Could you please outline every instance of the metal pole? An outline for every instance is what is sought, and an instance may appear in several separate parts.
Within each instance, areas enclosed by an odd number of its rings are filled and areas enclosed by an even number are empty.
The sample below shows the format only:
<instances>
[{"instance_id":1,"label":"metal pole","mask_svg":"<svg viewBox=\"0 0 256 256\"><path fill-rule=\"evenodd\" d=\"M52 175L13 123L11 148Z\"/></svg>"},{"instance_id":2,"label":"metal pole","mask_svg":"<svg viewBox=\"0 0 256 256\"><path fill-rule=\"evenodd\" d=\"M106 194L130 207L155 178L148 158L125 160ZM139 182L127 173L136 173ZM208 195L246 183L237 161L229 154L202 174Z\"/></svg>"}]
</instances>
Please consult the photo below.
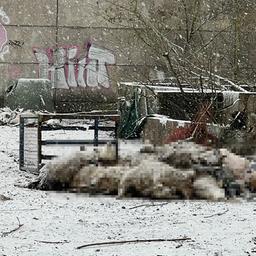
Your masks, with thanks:
<instances>
[{"instance_id":1,"label":"metal pole","mask_svg":"<svg viewBox=\"0 0 256 256\"><path fill-rule=\"evenodd\" d=\"M116 152L116 160L117 162L119 157L119 153L118 150L119 152L118 137L118 123L119 125L118 121L115 121L115 138L116 142L115 140Z\"/></svg>"},{"instance_id":2,"label":"metal pole","mask_svg":"<svg viewBox=\"0 0 256 256\"><path fill-rule=\"evenodd\" d=\"M42 117L38 116L38 121L37 119L38 123L37 122L38 130L38 173L41 168L42 166L42 126L41 128L42 124L41 118Z\"/></svg>"},{"instance_id":3,"label":"metal pole","mask_svg":"<svg viewBox=\"0 0 256 256\"><path fill-rule=\"evenodd\" d=\"M24 118L22 117L20 117L20 130L19 128L20 136L19 153L19 168L21 171L24 165Z\"/></svg>"},{"instance_id":4,"label":"metal pole","mask_svg":"<svg viewBox=\"0 0 256 256\"><path fill-rule=\"evenodd\" d=\"M99 117L95 118L94 133L94 146L96 146L97 148L98 144L98 139L99 125L99 118L97 118Z\"/></svg>"},{"instance_id":5,"label":"metal pole","mask_svg":"<svg viewBox=\"0 0 256 256\"><path fill-rule=\"evenodd\" d=\"M55 27L56 25L55 32L55 56L54 56L56 59L56 52L58 48L59 38L59 0L56 0L56 20ZM53 93L53 98L54 112L56 113L57 108L56 104L57 106L57 94L56 88L57 82L57 72L54 72L54 76Z\"/></svg>"}]
</instances>

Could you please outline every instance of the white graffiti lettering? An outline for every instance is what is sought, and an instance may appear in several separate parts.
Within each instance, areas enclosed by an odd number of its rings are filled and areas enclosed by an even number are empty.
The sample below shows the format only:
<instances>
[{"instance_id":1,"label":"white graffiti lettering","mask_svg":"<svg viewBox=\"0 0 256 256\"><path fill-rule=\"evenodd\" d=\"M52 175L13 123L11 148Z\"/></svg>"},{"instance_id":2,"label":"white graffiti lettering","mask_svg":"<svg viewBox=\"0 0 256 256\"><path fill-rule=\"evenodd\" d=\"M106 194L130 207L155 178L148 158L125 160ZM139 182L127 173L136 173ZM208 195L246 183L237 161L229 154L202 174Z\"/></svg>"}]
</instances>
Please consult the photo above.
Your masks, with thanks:
<instances>
[{"instance_id":1,"label":"white graffiti lettering","mask_svg":"<svg viewBox=\"0 0 256 256\"><path fill-rule=\"evenodd\" d=\"M8 38L6 28L3 26L10 23L10 20L6 13L4 11L2 6L0 9L0 59L3 60L4 60L4 55L8 53L9 53L9 46L7 44L8 42Z\"/></svg>"},{"instance_id":2,"label":"white graffiti lettering","mask_svg":"<svg viewBox=\"0 0 256 256\"><path fill-rule=\"evenodd\" d=\"M92 60L90 71L91 78L96 80L97 79L98 84L106 88L110 87L107 70L106 66L106 62L108 64L114 64L115 62L115 58L113 54L106 50L97 48L92 45L89 50L89 53L88 58ZM92 80L94 81L87 81L89 86L89 82L90 83L92 87L96 82L96 81Z\"/></svg>"},{"instance_id":3,"label":"white graffiti lettering","mask_svg":"<svg viewBox=\"0 0 256 256\"><path fill-rule=\"evenodd\" d=\"M84 76L86 64L86 58L84 58L78 62L78 67L79 65L78 72L78 76L77 83L78 81L78 86L82 87L86 87L87 86L85 81Z\"/></svg>"},{"instance_id":4,"label":"white graffiti lettering","mask_svg":"<svg viewBox=\"0 0 256 256\"><path fill-rule=\"evenodd\" d=\"M49 72L50 72L49 66L48 62L49 64L49 59L47 53L42 50L38 49L37 51L34 51L35 56L39 63L39 77L42 78L48 79Z\"/></svg>"},{"instance_id":5,"label":"white graffiti lettering","mask_svg":"<svg viewBox=\"0 0 256 256\"><path fill-rule=\"evenodd\" d=\"M75 63L74 61L77 54L77 47L72 47L74 48L70 48L67 50L68 66L68 78L67 82L70 87L77 87L77 83L75 77Z\"/></svg>"},{"instance_id":6,"label":"white graffiti lettering","mask_svg":"<svg viewBox=\"0 0 256 256\"><path fill-rule=\"evenodd\" d=\"M66 77L65 74L65 49L61 48L58 48L56 51L56 57L55 59L56 61L54 65L55 69L56 82L56 86L57 88L68 89L69 87L67 83Z\"/></svg>"}]
</instances>

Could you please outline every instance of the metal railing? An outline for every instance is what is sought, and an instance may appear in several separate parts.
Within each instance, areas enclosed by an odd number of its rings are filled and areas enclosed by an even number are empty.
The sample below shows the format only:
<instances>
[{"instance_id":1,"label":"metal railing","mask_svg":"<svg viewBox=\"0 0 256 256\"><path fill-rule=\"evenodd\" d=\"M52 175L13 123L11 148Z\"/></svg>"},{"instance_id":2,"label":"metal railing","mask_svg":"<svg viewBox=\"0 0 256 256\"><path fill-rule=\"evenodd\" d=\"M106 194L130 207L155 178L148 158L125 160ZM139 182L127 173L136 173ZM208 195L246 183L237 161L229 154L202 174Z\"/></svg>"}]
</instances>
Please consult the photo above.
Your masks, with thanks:
<instances>
[{"instance_id":1,"label":"metal railing","mask_svg":"<svg viewBox=\"0 0 256 256\"><path fill-rule=\"evenodd\" d=\"M47 113L42 113L34 115L21 115L20 120L20 170L28 170L32 172L38 172L43 164L43 160L50 160L58 155L51 155L43 154L42 148L45 146L69 146L78 145L82 146L91 145L95 147L109 143L110 144L115 145L116 157L116 162L118 159L118 125L120 118L119 113L114 111L110 112L99 112L92 112L57 114ZM81 139L77 140L71 139L66 139L62 140L56 139L46 140L42 139L42 133L45 131L55 131L61 129L73 131L81 130L84 131L89 129L82 127L65 125L66 126L56 127L45 126L45 122L50 119L58 119L62 120L65 119L69 120L76 119L83 120L85 119L94 120L93 125L89 126L90 130L94 130L93 140L85 140ZM113 131L114 138L109 139L99 139L99 131ZM114 121L115 126L100 125L101 121L109 120Z\"/></svg>"}]
</instances>

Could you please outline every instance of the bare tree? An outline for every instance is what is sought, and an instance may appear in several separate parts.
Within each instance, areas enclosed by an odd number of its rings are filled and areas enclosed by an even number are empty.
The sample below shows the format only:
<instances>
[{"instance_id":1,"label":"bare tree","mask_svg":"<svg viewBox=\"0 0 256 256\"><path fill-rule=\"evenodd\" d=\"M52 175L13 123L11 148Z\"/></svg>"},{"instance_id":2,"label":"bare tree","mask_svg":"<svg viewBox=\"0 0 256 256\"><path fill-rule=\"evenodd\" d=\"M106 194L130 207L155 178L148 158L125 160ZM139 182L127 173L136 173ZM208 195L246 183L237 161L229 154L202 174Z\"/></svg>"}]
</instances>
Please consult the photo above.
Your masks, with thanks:
<instances>
[{"instance_id":1,"label":"bare tree","mask_svg":"<svg viewBox=\"0 0 256 256\"><path fill-rule=\"evenodd\" d=\"M246 91L239 84L239 73L241 46L241 33L242 27L250 10L250 3L246 0L211 1L209 0L184 0L162 1L158 6L157 1L151 1L131 0L125 3L119 0L107 0L108 6L104 11L103 15L108 22L133 29L136 35L150 52L156 57L157 63L166 69L170 75L174 78L182 93L184 84L192 85L200 89L205 86L216 89L226 89L225 85L239 91ZM225 47L219 42L224 42L223 38L228 38L233 41L225 43ZM224 68L224 66L229 67L230 64L232 72L230 72L230 68ZM231 49L225 52L222 49Z\"/></svg>"}]
</instances>

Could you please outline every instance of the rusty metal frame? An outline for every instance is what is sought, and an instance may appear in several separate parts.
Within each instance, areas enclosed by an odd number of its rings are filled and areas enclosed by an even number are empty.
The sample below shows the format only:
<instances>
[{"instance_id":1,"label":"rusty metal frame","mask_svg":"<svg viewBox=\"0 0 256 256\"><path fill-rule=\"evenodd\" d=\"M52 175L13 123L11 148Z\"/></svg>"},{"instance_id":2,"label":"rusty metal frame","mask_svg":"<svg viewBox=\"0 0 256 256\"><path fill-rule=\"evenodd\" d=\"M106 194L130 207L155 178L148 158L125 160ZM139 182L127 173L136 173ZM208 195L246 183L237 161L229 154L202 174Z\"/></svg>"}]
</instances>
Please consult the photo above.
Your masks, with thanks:
<instances>
[{"instance_id":1,"label":"rusty metal frame","mask_svg":"<svg viewBox=\"0 0 256 256\"><path fill-rule=\"evenodd\" d=\"M38 142L39 148L39 167L42 167L43 163L41 162L44 160L48 160L57 156L49 155L42 155L42 146L51 145L82 145L80 146L88 145L92 145L96 147L109 143L115 145L116 153L116 161L118 161L119 154L118 153L119 148L118 141L118 127L120 116L116 111L114 112L91 112L87 113L69 114L39 114L38 119L39 117L39 138ZM48 130L56 130L54 129L49 129L49 127L43 127L42 123L50 119L94 119L94 126L90 127L94 130L94 136L93 140L42 140L42 132ZM99 130L112 130L114 133L114 139L103 140L99 140ZM101 120L111 120L115 122L115 126L113 127L99 126ZM64 129L68 127L60 127Z\"/></svg>"}]
</instances>

